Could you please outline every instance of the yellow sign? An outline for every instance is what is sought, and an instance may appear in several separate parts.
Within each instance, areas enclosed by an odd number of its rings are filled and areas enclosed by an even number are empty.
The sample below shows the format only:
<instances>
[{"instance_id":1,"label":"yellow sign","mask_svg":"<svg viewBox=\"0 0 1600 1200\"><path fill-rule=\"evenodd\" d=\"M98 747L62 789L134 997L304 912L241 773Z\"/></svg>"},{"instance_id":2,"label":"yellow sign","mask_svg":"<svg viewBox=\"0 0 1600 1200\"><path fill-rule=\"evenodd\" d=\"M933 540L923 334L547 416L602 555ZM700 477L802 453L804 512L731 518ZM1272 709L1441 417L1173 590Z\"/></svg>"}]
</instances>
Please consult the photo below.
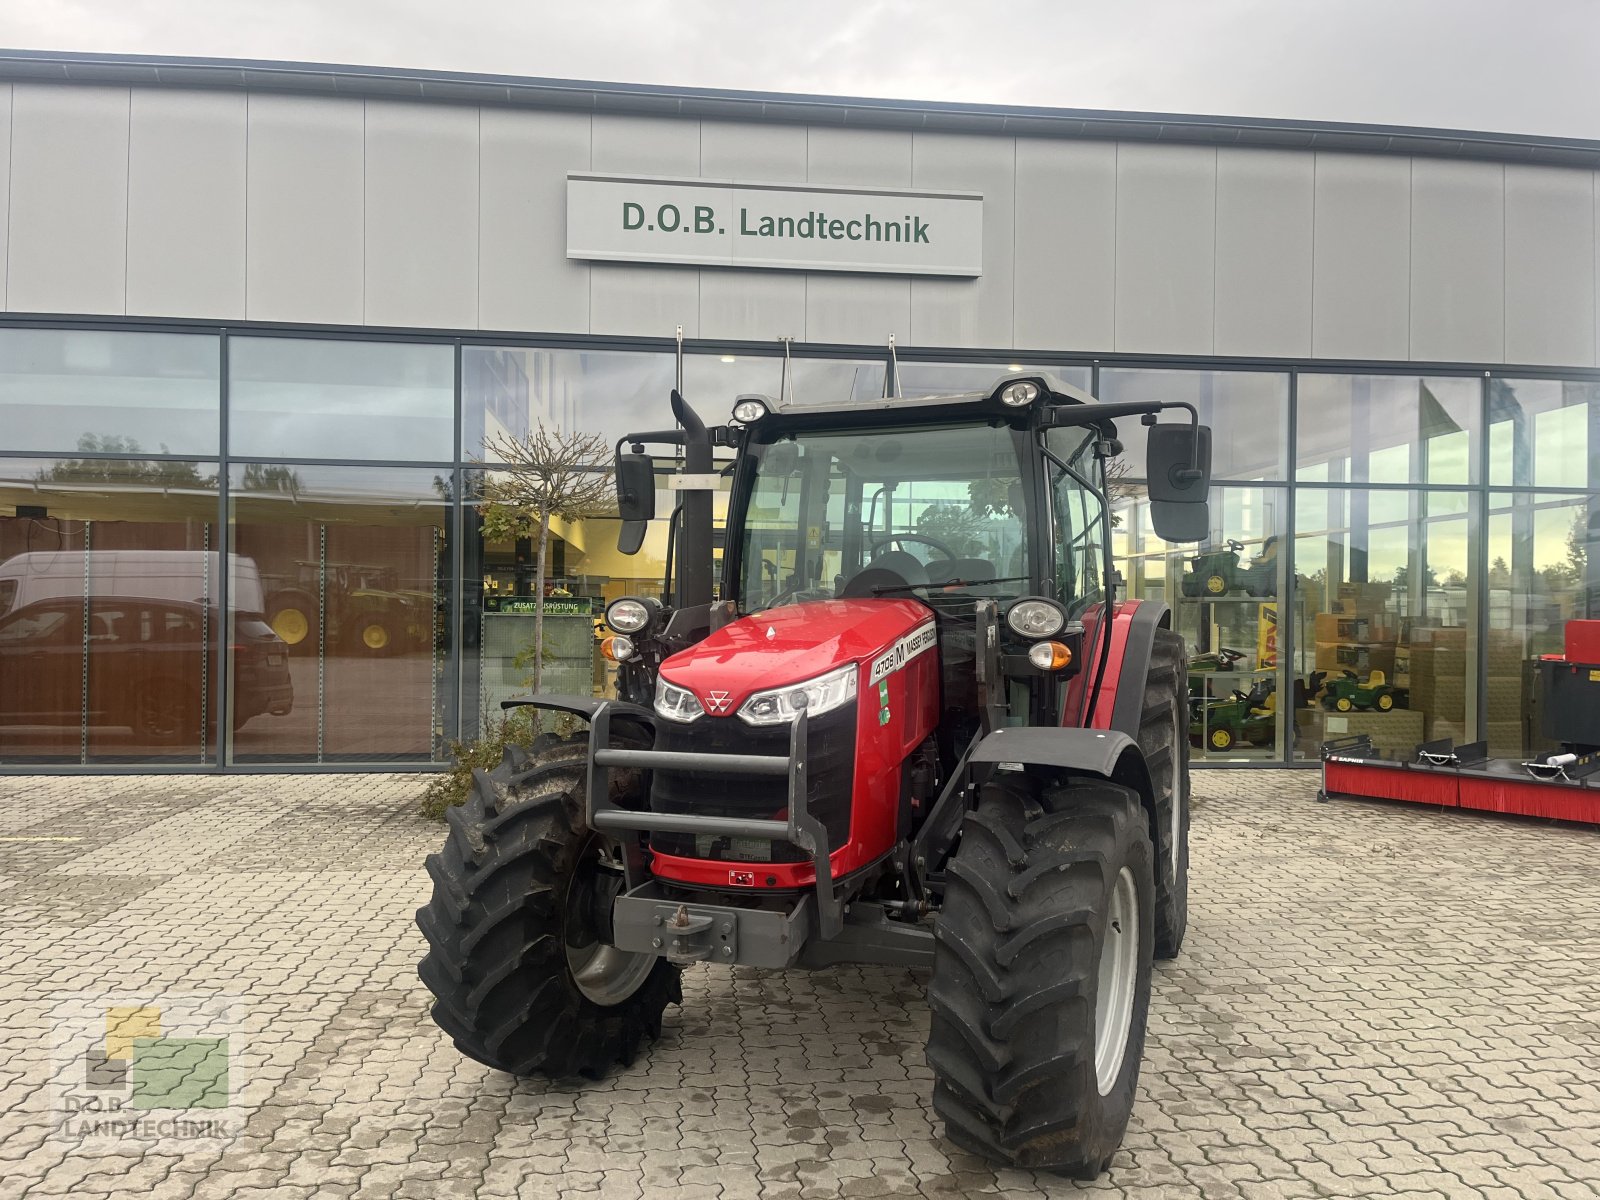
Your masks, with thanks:
<instances>
[{"instance_id":1,"label":"yellow sign","mask_svg":"<svg viewBox=\"0 0 1600 1200\"><path fill-rule=\"evenodd\" d=\"M1278 625L1277 604L1273 603L1261 603L1258 607L1257 669L1275 668L1278 664Z\"/></svg>"}]
</instances>

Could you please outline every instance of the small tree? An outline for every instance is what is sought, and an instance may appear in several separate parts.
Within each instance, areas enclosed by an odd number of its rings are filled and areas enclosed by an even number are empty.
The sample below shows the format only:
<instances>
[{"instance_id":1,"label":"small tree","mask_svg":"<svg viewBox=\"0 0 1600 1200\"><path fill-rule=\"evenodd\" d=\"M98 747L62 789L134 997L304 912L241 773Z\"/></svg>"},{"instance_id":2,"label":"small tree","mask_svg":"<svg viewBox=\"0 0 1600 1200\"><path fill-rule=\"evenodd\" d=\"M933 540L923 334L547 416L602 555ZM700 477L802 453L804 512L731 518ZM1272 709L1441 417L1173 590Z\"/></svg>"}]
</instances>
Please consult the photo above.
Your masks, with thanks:
<instances>
[{"instance_id":1,"label":"small tree","mask_svg":"<svg viewBox=\"0 0 1600 1200\"><path fill-rule=\"evenodd\" d=\"M616 511L611 489L611 449L601 435L562 432L539 424L520 437L502 433L489 441L487 449L496 461L485 461L487 472L478 509L484 520L483 533L488 540L536 538L535 619L532 689L540 688L543 660L544 594L547 568L551 519L574 521Z\"/></svg>"}]
</instances>

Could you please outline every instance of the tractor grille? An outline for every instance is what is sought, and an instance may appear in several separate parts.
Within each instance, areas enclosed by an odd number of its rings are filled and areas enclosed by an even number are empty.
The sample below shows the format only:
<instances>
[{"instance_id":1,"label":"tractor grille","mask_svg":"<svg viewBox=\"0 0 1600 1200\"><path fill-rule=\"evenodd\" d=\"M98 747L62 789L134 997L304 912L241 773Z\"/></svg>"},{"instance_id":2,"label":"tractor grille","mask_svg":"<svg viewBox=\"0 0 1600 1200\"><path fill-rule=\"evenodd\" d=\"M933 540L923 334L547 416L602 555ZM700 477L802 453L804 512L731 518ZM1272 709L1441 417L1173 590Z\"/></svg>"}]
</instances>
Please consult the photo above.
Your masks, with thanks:
<instances>
[{"instance_id":1,"label":"tractor grille","mask_svg":"<svg viewBox=\"0 0 1600 1200\"><path fill-rule=\"evenodd\" d=\"M787 817L788 777L733 775L655 770L650 795L652 812L770 820ZM848 839L855 756L856 707L853 702L809 722L807 734L807 807L825 828L831 850L837 850ZM685 725L665 720L657 722L655 749L663 751L789 756L790 726L754 727L735 717L701 719ZM659 832L652 834L651 846L660 852L684 857L741 862L802 862L809 856L785 842Z\"/></svg>"}]
</instances>

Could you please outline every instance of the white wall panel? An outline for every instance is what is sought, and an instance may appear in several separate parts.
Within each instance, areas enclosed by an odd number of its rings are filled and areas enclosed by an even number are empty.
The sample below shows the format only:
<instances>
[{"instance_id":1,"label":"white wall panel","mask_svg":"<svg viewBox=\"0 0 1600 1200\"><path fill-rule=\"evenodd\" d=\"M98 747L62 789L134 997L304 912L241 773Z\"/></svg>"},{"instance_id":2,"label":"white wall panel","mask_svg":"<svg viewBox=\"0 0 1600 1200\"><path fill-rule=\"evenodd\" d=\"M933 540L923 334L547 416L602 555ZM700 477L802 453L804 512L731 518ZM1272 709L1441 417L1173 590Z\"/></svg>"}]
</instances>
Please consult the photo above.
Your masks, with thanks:
<instances>
[{"instance_id":1,"label":"white wall panel","mask_svg":"<svg viewBox=\"0 0 1600 1200\"><path fill-rule=\"evenodd\" d=\"M107 315L125 313L129 89L16 84L13 89L8 290L9 307L14 311Z\"/></svg>"},{"instance_id":2,"label":"white wall panel","mask_svg":"<svg viewBox=\"0 0 1600 1200\"><path fill-rule=\"evenodd\" d=\"M740 122L705 121L700 123L700 176L705 178L735 180L746 182L805 183L807 178L807 128L799 125L768 125Z\"/></svg>"},{"instance_id":3,"label":"white wall panel","mask_svg":"<svg viewBox=\"0 0 1600 1200\"><path fill-rule=\"evenodd\" d=\"M1507 362L1590 366L1596 362L1596 324L1594 176L1591 172L1510 165L1505 166L1505 358Z\"/></svg>"},{"instance_id":4,"label":"white wall panel","mask_svg":"<svg viewBox=\"0 0 1600 1200\"><path fill-rule=\"evenodd\" d=\"M1312 338L1312 263L1315 156L1311 153L1217 149L1216 283L1214 352L1219 355L1286 357L1310 355Z\"/></svg>"},{"instance_id":5,"label":"white wall panel","mask_svg":"<svg viewBox=\"0 0 1600 1200\"><path fill-rule=\"evenodd\" d=\"M5 279L7 274L10 192L11 137L12 125L12 85L0 85L0 310L7 308Z\"/></svg>"},{"instance_id":6,"label":"white wall panel","mask_svg":"<svg viewBox=\"0 0 1600 1200\"><path fill-rule=\"evenodd\" d=\"M127 310L130 314L235 319L245 316L246 216L246 98L243 93L133 89L130 122L127 270Z\"/></svg>"},{"instance_id":7,"label":"white wall panel","mask_svg":"<svg viewBox=\"0 0 1600 1200\"><path fill-rule=\"evenodd\" d=\"M765 272L707 269L700 272L699 289L700 337L767 341L783 335L801 339L805 334L806 277L798 272ZM705 178L782 183L805 182L807 173L807 129L802 126L769 126L756 124L706 121L701 124L700 175Z\"/></svg>"},{"instance_id":8,"label":"white wall panel","mask_svg":"<svg viewBox=\"0 0 1600 1200\"><path fill-rule=\"evenodd\" d=\"M367 101L365 129L365 319L369 324L470 329L478 325L478 256L479 113L476 108Z\"/></svg>"},{"instance_id":9,"label":"white wall panel","mask_svg":"<svg viewBox=\"0 0 1600 1200\"><path fill-rule=\"evenodd\" d=\"M535 332L588 333L590 270L588 264L565 257L566 173L590 168L591 122L589 115L488 108L481 110L479 282L479 324L484 329Z\"/></svg>"},{"instance_id":10,"label":"white wall panel","mask_svg":"<svg viewBox=\"0 0 1600 1200\"><path fill-rule=\"evenodd\" d=\"M699 270L685 267L640 266L594 263L590 273L590 327L591 333L667 337L681 324L686 337L699 337ZM697 177L700 163L700 133L698 121L596 115L593 119L592 170L609 173Z\"/></svg>"},{"instance_id":11,"label":"white wall panel","mask_svg":"<svg viewBox=\"0 0 1600 1200\"><path fill-rule=\"evenodd\" d=\"M980 192L983 196L983 274L976 279L939 279L915 278L911 280L911 340L918 346L1010 348L1014 343L1015 139L1005 138L922 133L913 136L913 186L922 189Z\"/></svg>"},{"instance_id":12,"label":"white wall panel","mask_svg":"<svg viewBox=\"0 0 1600 1200\"><path fill-rule=\"evenodd\" d=\"M1410 355L1420 361L1500 361L1505 351L1505 246L1504 169L1501 164L1417 158L1412 161L1411 312Z\"/></svg>"},{"instance_id":13,"label":"white wall panel","mask_svg":"<svg viewBox=\"0 0 1600 1200\"><path fill-rule=\"evenodd\" d=\"M1116 351L1179 354L1210 354L1214 345L1216 150L1207 147L1122 144L1118 145L1116 346Z\"/></svg>"},{"instance_id":14,"label":"white wall panel","mask_svg":"<svg viewBox=\"0 0 1600 1200\"><path fill-rule=\"evenodd\" d=\"M1324 358L1406 359L1409 349L1410 307L1410 159L1336 154L1317 154L1316 171L1313 297L1313 355Z\"/></svg>"},{"instance_id":15,"label":"white wall panel","mask_svg":"<svg viewBox=\"0 0 1600 1200\"><path fill-rule=\"evenodd\" d=\"M359 324L364 320L363 101L252 93L248 98L247 315L249 319Z\"/></svg>"},{"instance_id":16,"label":"white wall panel","mask_svg":"<svg viewBox=\"0 0 1600 1200\"><path fill-rule=\"evenodd\" d=\"M813 342L840 342L883 347L892 333L901 345L910 342L910 280L884 277L817 274L807 276L805 340ZM897 188L912 186L912 134L893 131L810 128L807 135L808 181L813 184Z\"/></svg>"},{"instance_id":17,"label":"white wall panel","mask_svg":"<svg viewBox=\"0 0 1600 1200\"><path fill-rule=\"evenodd\" d=\"M1028 349L1104 351L1115 345L1117 145L1107 142L1076 142L1023 138L1016 139L1014 345Z\"/></svg>"}]
</instances>

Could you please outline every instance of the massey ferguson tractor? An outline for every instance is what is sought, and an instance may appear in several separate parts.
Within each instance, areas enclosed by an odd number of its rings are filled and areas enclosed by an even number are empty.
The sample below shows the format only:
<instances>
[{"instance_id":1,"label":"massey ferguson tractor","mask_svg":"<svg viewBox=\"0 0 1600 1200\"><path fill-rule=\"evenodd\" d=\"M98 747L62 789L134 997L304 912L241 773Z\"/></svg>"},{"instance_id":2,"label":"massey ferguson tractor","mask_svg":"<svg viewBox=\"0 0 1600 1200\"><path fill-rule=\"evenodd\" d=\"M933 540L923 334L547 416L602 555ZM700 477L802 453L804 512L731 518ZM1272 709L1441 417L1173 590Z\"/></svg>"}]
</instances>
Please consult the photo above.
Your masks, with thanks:
<instances>
[{"instance_id":1,"label":"massey ferguson tractor","mask_svg":"<svg viewBox=\"0 0 1600 1200\"><path fill-rule=\"evenodd\" d=\"M476 778L470 800L448 813L448 840L427 862L434 893L417 918L430 947L419 973L436 998L432 1016L467 1056L514 1075L599 1076L660 1034L665 1006L681 1002L680 970L696 963L792 970L861 963L927 969L934 1104L954 1142L1002 1162L1093 1178L1107 1166L1128 1124L1145 1037L1152 959L1176 956L1186 929L1189 719L1186 652L1164 604L1115 598L1104 464L1123 450L1113 421L1138 417L1147 425L1151 521L1163 539L1195 542L1206 536L1211 434L1188 404L1106 403L1038 376L1011 375L984 393L811 406L740 396L729 423L712 428L674 391L675 428L623 437L615 461L624 552L637 552L654 511L658 469L646 446L678 447L667 603L640 597L610 603L605 654L618 664L616 699L538 694L508 702L577 716L584 732L544 735ZM713 490L732 471L719 592L714 591ZM1188 409L1188 421L1157 423L1166 408Z\"/></svg>"}]
</instances>

